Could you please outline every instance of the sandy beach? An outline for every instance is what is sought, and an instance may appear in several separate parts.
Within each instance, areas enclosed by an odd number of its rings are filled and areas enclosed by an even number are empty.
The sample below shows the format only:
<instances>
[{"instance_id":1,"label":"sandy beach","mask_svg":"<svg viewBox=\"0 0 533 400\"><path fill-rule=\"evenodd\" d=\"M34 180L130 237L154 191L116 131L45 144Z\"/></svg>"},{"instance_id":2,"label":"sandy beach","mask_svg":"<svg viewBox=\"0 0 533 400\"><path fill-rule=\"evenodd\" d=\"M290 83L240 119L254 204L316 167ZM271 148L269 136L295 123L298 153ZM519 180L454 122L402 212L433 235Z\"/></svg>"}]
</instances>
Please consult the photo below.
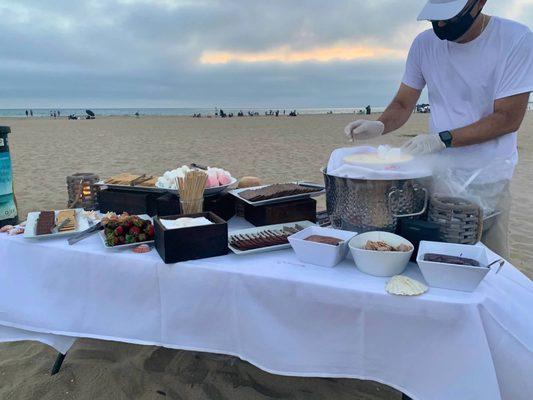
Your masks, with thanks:
<instances>
[{"instance_id":1,"label":"sandy beach","mask_svg":"<svg viewBox=\"0 0 533 400\"><path fill-rule=\"evenodd\" d=\"M93 172L104 178L122 172L134 172L158 175L179 165L194 162L225 168L235 176L252 175L260 177L266 183L299 180L322 182L320 168L325 165L332 149L349 145L342 129L355 115L307 115L295 117L252 117L225 119L199 119L187 117L111 117L80 121L1 118L0 125L11 126L10 140L16 194L21 216L33 210L64 208L67 202L66 175L78 172ZM50 378L49 372L55 356L51 348L35 343L13 343L0 345L0 399L270 399L400 399L399 392L377 383L342 379L310 379L281 377L268 374L247 363L231 358L197 353L90 340L79 340L71 350L60 374ZM520 160L512 184L513 206L511 216L511 261L529 277L533 277L533 185L533 137L529 134L533 129L533 112L528 111L519 135ZM403 128L372 143L400 144L411 136L427 131L427 115L414 114Z\"/></svg>"}]
</instances>

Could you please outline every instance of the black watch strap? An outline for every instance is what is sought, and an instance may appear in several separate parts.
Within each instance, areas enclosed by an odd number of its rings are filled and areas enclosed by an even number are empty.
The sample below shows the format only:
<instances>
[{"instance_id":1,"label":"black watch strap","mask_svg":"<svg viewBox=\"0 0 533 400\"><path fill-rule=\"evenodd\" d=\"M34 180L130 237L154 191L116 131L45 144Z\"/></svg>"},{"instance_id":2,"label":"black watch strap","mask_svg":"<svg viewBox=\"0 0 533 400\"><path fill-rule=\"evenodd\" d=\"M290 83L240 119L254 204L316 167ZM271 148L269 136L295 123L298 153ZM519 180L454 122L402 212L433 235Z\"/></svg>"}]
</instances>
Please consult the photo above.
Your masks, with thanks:
<instances>
[{"instance_id":1,"label":"black watch strap","mask_svg":"<svg viewBox=\"0 0 533 400\"><path fill-rule=\"evenodd\" d=\"M453 138L451 132L449 131L443 131L439 133L440 138L447 148L451 147Z\"/></svg>"}]
</instances>

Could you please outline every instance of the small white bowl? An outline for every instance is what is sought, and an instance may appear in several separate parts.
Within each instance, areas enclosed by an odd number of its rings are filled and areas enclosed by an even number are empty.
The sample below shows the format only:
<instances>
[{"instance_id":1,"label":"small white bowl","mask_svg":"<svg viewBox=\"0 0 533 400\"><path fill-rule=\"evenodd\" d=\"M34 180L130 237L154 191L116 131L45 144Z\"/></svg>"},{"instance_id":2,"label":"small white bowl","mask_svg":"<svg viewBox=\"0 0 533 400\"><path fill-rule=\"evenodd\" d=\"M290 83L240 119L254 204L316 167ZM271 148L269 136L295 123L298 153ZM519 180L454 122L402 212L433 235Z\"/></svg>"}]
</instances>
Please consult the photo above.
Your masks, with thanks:
<instances>
[{"instance_id":1,"label":"small white bowl","mask_svg":"<svg viewBox=\"0 0 533 400\"><path fill-rule=\"evenodd\" d=\"M474 291L490 270L487 266L488 264L486 249L481 246L444 243L439 242L421 241L419 246L419 250L417 256L417 262L424 277L429 286L470 292ZM423 261L426 253L431 253L470 258L475 260L481 263L479 267L427 261Z\"/></svg>"},{"instance_id":2,"label":"small white bowl","mask_svg":"<svg viewBox=\"0 0 533 400\"><path fill-rule=\"evenodd\" d=\"M371 231L355 236L349 243L349 247L357 268L362 272L372 275L382 277L388 277L400 274L405 270L413 251L414 247L412 243L402 237L392 233L377 231ZM382 241L392 246L397 246L401 244L407 245L411 247L411 251L403 252L383 251L365 250L364 247L368 241Z\"/></svg>"},{"instance_id":3,"label":"small white bowl","mask_svg":"<svg viewBox=\"0 0 533 400\"><path fill-rule=\"evenodd\" d=\"M354 232L346 231L329 228L325 228L316 226L312 226L288 237L288 239L299 260L305 263L328 267L333 267L346 258L348 251L348 241L357 234ZM343 241L336 246L304 240L312 235L318 235L334 237Z\"/></svg>"}]
</instances>

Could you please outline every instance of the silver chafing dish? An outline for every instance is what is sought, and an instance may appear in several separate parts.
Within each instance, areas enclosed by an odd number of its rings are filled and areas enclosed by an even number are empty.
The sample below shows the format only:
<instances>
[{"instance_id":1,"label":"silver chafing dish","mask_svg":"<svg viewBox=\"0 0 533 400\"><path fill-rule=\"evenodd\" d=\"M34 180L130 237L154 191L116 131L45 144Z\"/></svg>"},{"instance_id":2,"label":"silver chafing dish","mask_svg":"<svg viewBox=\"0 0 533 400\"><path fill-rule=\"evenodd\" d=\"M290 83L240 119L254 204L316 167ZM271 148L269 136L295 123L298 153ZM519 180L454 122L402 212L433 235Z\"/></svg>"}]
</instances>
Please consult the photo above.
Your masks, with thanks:
<instances>
[{"instance_id":1,"label":"silver chafing dish","mask_svg":"<svg viewBox=\"0 0 533 400\"><path fill-rule=\"evenodd\" d=\"M429 191L432 180L430 173L410 179L380 180L352 179L328 175L327 169L323 167L322 172L324 177L326 190L326 202L327 210L332 226L336 228L353 231L360 233L375 230L395 232L399 218L413 217L425 214L428 204Z\"/></svg>"}]
</instances>

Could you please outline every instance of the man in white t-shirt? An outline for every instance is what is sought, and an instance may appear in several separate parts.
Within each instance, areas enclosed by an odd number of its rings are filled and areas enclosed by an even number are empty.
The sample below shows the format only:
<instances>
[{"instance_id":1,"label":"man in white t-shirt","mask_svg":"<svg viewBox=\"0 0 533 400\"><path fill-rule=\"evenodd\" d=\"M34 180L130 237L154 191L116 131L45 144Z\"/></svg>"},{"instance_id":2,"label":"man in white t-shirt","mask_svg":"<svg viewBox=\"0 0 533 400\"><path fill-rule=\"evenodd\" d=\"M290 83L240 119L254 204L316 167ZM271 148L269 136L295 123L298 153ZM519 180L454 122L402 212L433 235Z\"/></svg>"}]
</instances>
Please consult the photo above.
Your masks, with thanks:
<instances>
[{"instance_id":1,"label":"man in white t-shirt","mask_svg":"<svg viewBox=\"0 0 533 400\"><path fill-rule=\"evenodd\" d=\"M400 128L409 118L420 96L422 90L427 84L431 113L429 134L418 135L404 144L403 149L415 156L441 152L457 170L463 170L476 176L476 182L482 182L477 189L487 202L497 204L496 211L501 212L496 222L482 239L490 248L504 257L508 257L508 224L510 203L509 182L518 159L517 150L517 133L526 111L530 93L533 89L533 35L528 27L512 21L484 14L482 10L488 0L429 0L417 19L431 21L434 28L423 32L416 37L410 49L401 86L394 99L377 121L361 120L354 121L345 128L346 135L355 140L373 138Z\"/></svg>"}]
</instances>

